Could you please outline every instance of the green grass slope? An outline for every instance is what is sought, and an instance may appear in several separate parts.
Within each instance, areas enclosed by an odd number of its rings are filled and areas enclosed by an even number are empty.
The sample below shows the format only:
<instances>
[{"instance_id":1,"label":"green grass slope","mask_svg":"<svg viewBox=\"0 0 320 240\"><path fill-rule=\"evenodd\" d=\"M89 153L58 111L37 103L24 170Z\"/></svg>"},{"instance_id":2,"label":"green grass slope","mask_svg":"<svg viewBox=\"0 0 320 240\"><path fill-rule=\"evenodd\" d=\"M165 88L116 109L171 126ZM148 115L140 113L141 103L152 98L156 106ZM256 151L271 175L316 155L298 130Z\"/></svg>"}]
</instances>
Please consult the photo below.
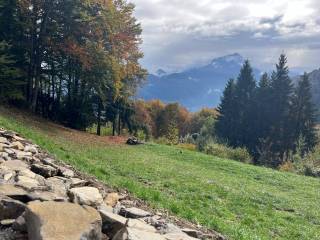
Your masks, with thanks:
<instances>
[{"instance_id":1,"label":"green grass slope","mask_svg":"<svg viewBox=\"0 0 320 240\"><path fill-rule=\"evenodd\" d=\"M66 129L50 123L32 118L14 111L0 108L0 126L17 132L30 139L62 160L73 165L78 169L92 175L112 186L127 189L135 196L145 200L153 207L168 210L173 214L180 217L218 231L232 239L289 239L320 239L320 180L253 166L225 159L221 159L195 152L154 144L150 144L132 147L121 144L112 144L102 138Z\"/></svg>"}]
</instances>

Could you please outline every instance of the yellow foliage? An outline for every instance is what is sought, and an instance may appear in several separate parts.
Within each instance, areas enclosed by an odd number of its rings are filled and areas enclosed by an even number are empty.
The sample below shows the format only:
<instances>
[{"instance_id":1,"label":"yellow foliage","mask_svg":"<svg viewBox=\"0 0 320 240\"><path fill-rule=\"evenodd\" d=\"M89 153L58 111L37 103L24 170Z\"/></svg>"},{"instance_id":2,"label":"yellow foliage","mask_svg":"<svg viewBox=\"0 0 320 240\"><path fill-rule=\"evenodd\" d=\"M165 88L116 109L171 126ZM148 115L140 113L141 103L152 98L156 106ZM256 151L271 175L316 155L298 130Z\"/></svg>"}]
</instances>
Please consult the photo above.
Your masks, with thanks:
<instances>
[{"instance_id":1,"label":"yellow foliage","mask_svg":"<svg viewBox=\"0 0 320 240\"><path fill-rule=\"evenodd\" d=\"M281 165L280 164L279 170L285 172L294 172L295 170L295 168L292 162L290 161L288 161L286 162Z\"/></svg>"}]
</instances>

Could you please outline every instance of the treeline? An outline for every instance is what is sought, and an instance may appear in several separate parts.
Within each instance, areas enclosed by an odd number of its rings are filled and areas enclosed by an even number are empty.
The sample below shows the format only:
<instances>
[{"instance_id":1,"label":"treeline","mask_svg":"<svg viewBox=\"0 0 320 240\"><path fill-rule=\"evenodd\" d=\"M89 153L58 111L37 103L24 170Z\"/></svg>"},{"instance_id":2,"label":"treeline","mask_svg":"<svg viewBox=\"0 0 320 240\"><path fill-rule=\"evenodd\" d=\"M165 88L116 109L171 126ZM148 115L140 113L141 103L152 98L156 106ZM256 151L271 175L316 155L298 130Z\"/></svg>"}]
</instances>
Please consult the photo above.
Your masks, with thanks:
<instances>
[{"instance_id":1,"label":"treeline","mask_svg":"<svg viewBox=\"0 0 320 240\"><path fill-rule=\"evenodd\" d=\"M141 100L138 100L133 103L133 110L135 113L131 119L134 134L137 135L139 131L143 131L147 139L151 138L156 139L162 138L171 144L176 144L184 140L182 139L188 135L200 133L203 126L211 122L213 123L217 117L218 112L214 109L205 108L198 112L194 113L189 112L187 109L177 103L172 103L166 104L158 100L145 101Z\"/></svg>"},{"instance_id":2,"label":"treeline","mask_svg":"<svg viewBox=\"0 0 320 240\"><path fill-rule=\"evenodd\" d=\"M311 89L307 74L305 74L295 87L288 74L287 59L285 55L281 55L275 71L269 76L265 73L261 78L257 85L249 61L245 62L237 79L229 81L224 91L221 103L218 109L219 115L215 126L216 134L220 140L232 147L246 147L254 158L256 164L266 165L273 167L277 167L291 160L294 154L298 154L302 156L313 150L317 142L316 122L317 118L317 114L316 109L312 102Z\"/></svg>"},{"instance_id":3,"label":"treeline","mask_svg":"<svg viewBox=\"0 0 320 240\"><path fill-rule=\"evenodd\" d=\"M140 65L138 61L143 55L139 48L141 41L141 27L133 16L134 6L125 0L0 0L0 101L27 108L42 116L62 123L70 127L78 129L84 129L94 123L98 125L97 133L100 134L100 124L104 121L111 121L114 126L114 133L127 124L129 117L133 114L130 107L130 99L135 93L137 88L145 78L146 72Z\"/></svg>"}]
</instances>

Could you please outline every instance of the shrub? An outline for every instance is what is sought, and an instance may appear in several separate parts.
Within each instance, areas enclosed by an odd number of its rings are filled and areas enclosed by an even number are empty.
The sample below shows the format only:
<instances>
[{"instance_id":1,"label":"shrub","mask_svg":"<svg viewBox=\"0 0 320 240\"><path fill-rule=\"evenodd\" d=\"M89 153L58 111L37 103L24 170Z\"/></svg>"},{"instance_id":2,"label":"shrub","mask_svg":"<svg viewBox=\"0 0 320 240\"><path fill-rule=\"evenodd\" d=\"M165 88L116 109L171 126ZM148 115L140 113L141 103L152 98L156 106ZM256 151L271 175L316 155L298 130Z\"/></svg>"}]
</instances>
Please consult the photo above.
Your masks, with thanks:
<instances>
[{"instance_id":1,"label":"shrub","mask_svg":"<svg viewBox=\"0 0 320 240\"><path fill-rule=\"evenodd\" d=\"M175 123L171 123L168 128L168 131L166 135L167 143L167 144L172 145L177 145L179 142L179 129L177 128Z\"/></svg>"},{"instance_id":2,"label":"shrub","mask_svg":"<svg viewBox=\"0 0 320 240\"><path fill-rule=\"evenodd\" d=\"M179 148L192 151L196 151L196 146L195 144L185 143L180 143L178 146Z\"/></svg>"},{"instance_id":3,"label":"shrub","mask_svg":"<svg viewBox=\"0 0 320 240\"><path fill-rule=\"evenodd\" d=\"M295 172L295 167L293 163L289 161L286 162L282 164L281 166L280 164L279 170L285 172Z\"/></svg>"},{"instance_id":4,"label":"shrub","mask_svg":"<svg viewBox=\"0 0 320 240\"><path fill-rule=\"evenodd\" d=\"M252 162L252 158L249 153L245 148L232 148L228 147L225 145L214 143L212 143L207 145L204 147L204 151L207 155L208 154L222 158L231 159L242 162L246 163L250 163Z\"/></svg>"},{"instance_id":5,"label":"shrub","mask_svg":"<svg viewBox=\"0 0 320 240\"><path fill-rule=\"evenodd\" d=\"M191 144L195 145L197 140L199 136L199 134L197 133L193 133L195 134L188 134L185 136L180 138L180 143L184 143Z\"/></svg>"}]
</instances>

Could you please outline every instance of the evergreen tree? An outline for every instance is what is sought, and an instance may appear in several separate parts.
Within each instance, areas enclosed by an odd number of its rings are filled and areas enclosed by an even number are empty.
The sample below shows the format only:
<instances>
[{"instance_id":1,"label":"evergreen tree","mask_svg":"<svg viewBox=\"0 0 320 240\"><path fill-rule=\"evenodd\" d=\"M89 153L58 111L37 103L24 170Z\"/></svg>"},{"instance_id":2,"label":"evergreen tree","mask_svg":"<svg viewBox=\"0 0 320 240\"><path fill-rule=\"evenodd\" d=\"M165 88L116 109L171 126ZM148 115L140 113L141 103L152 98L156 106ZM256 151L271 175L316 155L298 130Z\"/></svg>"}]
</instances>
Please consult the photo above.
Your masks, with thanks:
<instances>
[{"instance_id":1,"label":"evergreen tree","mask_svg":"<svg viewBox=\"0 0 320 240\"><path fill-rule=\"evenodd\" d=\"M289 70L287 64L287 57L283 54L279 57L279 62L276 66L276 71L272 73L271 82L271 101L272 110L270 115L272 124L271 125L271 130L268 137L268 142L269 140L271 148L270 151L272 152L273 156L269 163L265 163L275 167L286 161L289 154L290 150L292 150L292 130L289 123L290 121L290 109L293 91L293 86L290 78L289 77Z\"/></svg>"},{"instance_id":2,"label":"evergreen tree","mask_svg":"<svg viewBox=\"0 0 320 240\"><path fill-rule=\"evenodd\" d=\"M223 93L223 95L221 99L221 102L218 108L218 116L216 124L216 133L219 138L222 139L231 145L235 145L236 143L235 135L234 134L237 126L236 124L237 120L235 117L235 91L236 87L234 79L230 79L227 84Z\"/></svg>"},{"instance_id":3,"label":"evergreen tree","mask_svg":"<svg viewBox=\"0 0 320 240\"><path fill-rule=\"evenodd\" d=\"M235 129L235 143L234 147L247 147L253 153L255 146L254 138L255 139L255 130L253 126L255 121L254 117L254 100L256 88L256 82L253 75L253 71L251 65L247 59L244 64L240 71L237 81L235 91L235 99L236 105L234 106L236 109L235 115L233 116L237 121L237 125Z\"/></svg>"},{"instance_id":4,"label":"evergreen tree","mask_svg":"<svg viewBox=\"0 0 320 240\"><path fill-rule=\"evenodd\" d=\"M316 109L314 105L312 100L311 87L309 79L307 73L305 73L302 78L298 83L298 86L296 87L292 103L291 114L292 123L293 131L293 139L296 147L300 138L304 139L304 146L302 146L301 153L299 154L303 155L308 152L312 150L315 146L317 142L316 122L317 118Z\"/></svg>"},{"instance_id":5,"label":"evergreen tree","mask_svg":"<svg viewBox=\"0 0 320 240\"><path fill-rule=\"evenodd\" d=\"M258 157L258 150L259 150L261 146L260 145L263 140L268 136L270 130L271 120L271 111L272 107L271 102L271 84L270 79L267 73L264 73L261 78L258 85L255 98L255 123L254 127L256 132L256 137L255 141L256 147L256 151L254 155L256 157Z\"/></svg>"}]
</instances>

